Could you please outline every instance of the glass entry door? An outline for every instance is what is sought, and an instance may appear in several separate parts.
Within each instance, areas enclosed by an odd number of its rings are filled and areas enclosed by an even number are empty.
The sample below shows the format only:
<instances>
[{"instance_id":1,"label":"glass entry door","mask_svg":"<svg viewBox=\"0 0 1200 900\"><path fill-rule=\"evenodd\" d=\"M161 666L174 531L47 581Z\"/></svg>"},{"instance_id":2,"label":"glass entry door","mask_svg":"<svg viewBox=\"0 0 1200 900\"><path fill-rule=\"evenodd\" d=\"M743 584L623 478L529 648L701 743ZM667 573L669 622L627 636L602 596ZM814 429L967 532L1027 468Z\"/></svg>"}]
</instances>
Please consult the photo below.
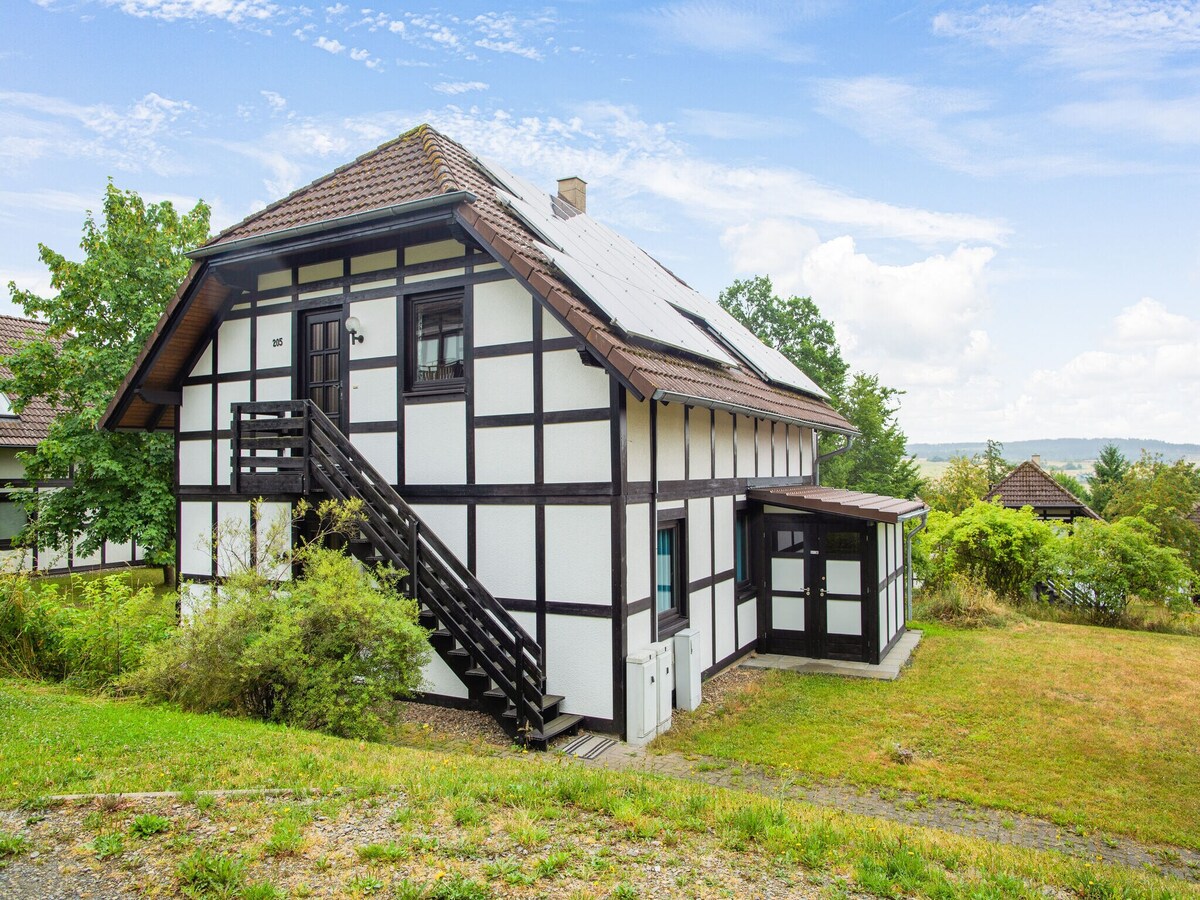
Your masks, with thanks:
<instances>
[{"instance_id":1,"label":"glass entry door","mask_svg":"<svg viewBox=\"0 0 1200 900\"><path fill-rule=\"evenodd\" d=\"M304 313L302 321L302 361L304 380L302 396L311 400L344 432L343 420L345 415L343 382L346 366L343 339L343 314L341 308Z\"/></svg>"},{"instance_id":2,"label":"glass entry door","mask_svg":"<svg viewBox=\"0 0 1200 900\"><path fill-rule=\"evenodd\" d=\"M820 657L859 661L867 661L867 599L864 595L867 582L864 569L868 535L864 526L853 522L840 523L826 522L821 526L821 573L818 599L821 613Z\"/></svg>"}]
</instances>

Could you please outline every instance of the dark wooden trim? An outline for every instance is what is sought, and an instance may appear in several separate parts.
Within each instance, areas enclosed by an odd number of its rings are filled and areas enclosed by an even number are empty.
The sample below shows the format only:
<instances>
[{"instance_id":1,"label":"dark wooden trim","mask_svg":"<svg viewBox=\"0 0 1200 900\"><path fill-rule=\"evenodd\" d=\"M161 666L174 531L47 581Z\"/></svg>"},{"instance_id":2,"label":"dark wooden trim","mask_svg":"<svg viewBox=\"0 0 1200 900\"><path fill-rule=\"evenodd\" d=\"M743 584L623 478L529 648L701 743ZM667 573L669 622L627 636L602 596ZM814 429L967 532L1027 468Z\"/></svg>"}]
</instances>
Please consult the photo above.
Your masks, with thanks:
<instances>
[{"instance_id":1,"label":"dark wooden trim","mask_svg":"<svg viewBox=\"0 0 1200 900\"><path fill-rule=\"evenodd\" d=\"M651 610L652 604L652 598L645 597L638 600L628 603L625 610L627 618L642 612Z\"/></svg>"},{"instance_id":2,"label":"dark wooden trim","mask_svg":"<svg viewBox=\"0 0 1200 900\"><path fill-rule=\"evenodd\" d=\"M466 384L461 382L459 384L436 390L432 389L421 391L406 391L402 393L402 401L404 405L416 405L426 403L461 402L465 400L466 392Z\"/></svg>"},{"instance_id":3,"label":"dark wooden trim","mask_svg":"<svg viewBox=\"0 0 1200 900\"><path fill-rule=\"evenodd\" d=\"M610 517L610 543L613 611L612 651L613 708L616 733L625 736L627 690L625 664L629 644L628 629L629 610L626 603L627 583L627 519L623 488L627 478L627 416L625 391L615 380L609 378L609 389L611 418L610 431L610 469L617 495L612 501Z\"/></svg>"},{"instance_id":4,"label":"dark wooden trim","mask_svg":"<svg viewBox=\"0 0 1200 900\"><path fill-rule=\"evenodd\" d=\"M598 618L614 618L614 608L604 604L593 604L571 601L554 601L546 599L541 599L515 598L499 597L495 598L509 611L535 614L542 630L546 628L546 616L551 615Z\"/></svg>"},{"instance_id":5,"label":"dark wooden trim","mask_svg":"<svg viewBox=\"0 0 1200 900\"><path fill-rule=\"evenodd\" d=\"M394 370L398 372L400 364L400 357L396 355L378 357L363 357L351 359L348 367L349 371L357 371L377 369Z\"/></svg>"},{"instance_id":6,"label":"dark wooden trim","mask_svg":"<svg viewBox=\"0 0 1200 900\"><path fill-rule=\"evenodd\" d=\"M535 352L535 340L486 345L475 348L476 358L491 358L524 355ZM566 350L578 350L581 343L574 337L543 339L541 346L542 352L552 352ZM541 329L540 321L542 308L541 304L534 302L533 306L535 315L540 319L535 328Z\"/></svg>"},{"instance_id":7,"label":"dark wooden trim","mask_svg":"<svg viewBox=\"0 0 1200 900\"><path fill-rule=\"evenodd\" d=\"M754 645L748 645L744 648L735 648L734 652L722 659L716 662L707 669L702 672L702 679L707 680L730 666L739 660L748 656L755 651Z\"/></svg>"},{"instance_id":8,"label":"dark wooden trim","mask_svg":"<svg viewBox=\"0 0 1200 900\"><path fill-rule=\"evenodd\" d=\"M358 422L350 423L348 427L344 429L346 433L351 434L382 433L391 433L395 431L397 427L397 421L372 421L368 422Z\"/></svg>"},{"instance_id":9,"label":"dark wooden trim","mask_svg":"<svg viewBox=\"0 0 1200 900\"><path fill-rule=\"evenodd\" d=\"M539 424L560 424L608 421L612 412L607 408L555 410L548 411L528 413L500 414L474 417L473 421L476 428L510 427L519 426L532 426L536 429ZM535 363L535 379L540 373L540 367Z\"/></svg>"}]
</instances>

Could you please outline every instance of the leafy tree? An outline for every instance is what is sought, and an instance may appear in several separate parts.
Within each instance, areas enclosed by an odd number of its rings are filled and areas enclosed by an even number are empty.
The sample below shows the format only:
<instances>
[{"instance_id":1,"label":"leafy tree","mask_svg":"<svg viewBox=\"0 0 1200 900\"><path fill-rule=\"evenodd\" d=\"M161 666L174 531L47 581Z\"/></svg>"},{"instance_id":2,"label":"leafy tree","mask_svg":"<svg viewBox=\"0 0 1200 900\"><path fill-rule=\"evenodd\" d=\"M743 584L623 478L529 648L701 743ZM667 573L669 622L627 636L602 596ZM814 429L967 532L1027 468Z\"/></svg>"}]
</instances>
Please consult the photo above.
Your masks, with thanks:
<instances>
[{"instance_id":1,"label":"leafy tree","mask_svg":"<svg viewBox=\"0 0 1200 900\"><path fill-rule=\"evenodd\" d=\"M1003 443L988 438L986 448L982 458L988 480L990 486L994 486L1012 471L1013 465L1003 457Z\"/></svg>"},{"instance_id":2,"label":"leafy tree","mask_svg":"<svg viewBox=\"0 0 1200 900\"><path fill-rule=\"evenodd\" d=\"M846 453L828 460L822 464L821 480L823 484L900 497L913 497L920 491L923 483L915 458L906 452L907 438L896 420L899 404L892 401L904 392L880 384L878 376L857 372L850 383L842 409L843 413L861 432Z\"/></svg>"},{"instance_id":3,"label":"leafy tree","mask_svg":"<svg viewBox=\"0 0 1200 900\"><path fill-rule=\"evenodd\" d=\"M1113 493L1126 476L1131 466L1129 461L1115 444L1109 443L1101 449L1094 467L1094 474L1091 481L1092 507L1103 516Z\"/></svg>"},{"instance_id":4,"label":"leafy tree","mask_svg":"<svg viewBox=\"0 0 1200 900\"><path fill-rule=\"evenodd\" d=\"M767 345L774 347L810 377L832 398L834 404L862 434L847 453L830 459L822 465L822 481L829 485L906 497L915 495L922 482L915 459L906 453L907 439L895 418L900 406L894 400L904 392L881 385L877 376L859 372L848 381L849 366L843 358L833 324L822 316L812 298L779 298L769 277L758 276L736 281L719 295L720 304ZM821 449L828 452L843 439L825 435Z\"/></svg>"},{"instance_id":5,"label":"leafy tree","mask_svg":"<svg viewBox=\"0 0 1200 900\"><path fill-rule=\"evenodd\" d=\"M977 501L957 516L938 511L930 512L927 528L917 536L923 578L935 589L949 584L954 576L966 576L984 584L1002 598L1023 599L1031 594L1035 584L1054 572L1057 560L1058 540L1053 526L1035 517L1030 508L1010 509L995 503Z\"/></svg>"},{"instance_id":6,"label":"leafy tree","mask_svg":"<svg viewBox=\"0 0 1200 900\"><path fill-rule=\"evenodd\" d=\"M134 192L119 190L109 181L104 197L102 222L88 212L83 227L83 261L74 261L40 244L40 258L50 271L54 296L46 298L8 283L12 300L27 316L48 322L47 338L20 342L9 361L11 377L0 379L0 385L19 414L34 397L43 396L58 410L47 437L35 450L21 455L30 480L73 478L73 485L51 493L16 492L31 514L25 541L60 546L79 538L78 553L89 554L107 540L120 543L135 539L152 561L167 563L173 559L175 509L172 494L173 443L170 435L98 432L97 423L190 265L183 253L207 239L210 209L202 202L180 216L170 202L147 204Z\"/></svg>"},{"instance_id":7,"label":"leafy tree","mask_svg":"<svg viewBox=\"0 0 1200 900\"><path fill-rule=\"evenodd\" d=\"M1179 550L1194 572L1200 572L1200 529L1187 519L1200 500L1200 472L1195 465L1181 459L1171 464L1164 462L1160 456L1143 453L1138 462L1133 464L1124 478L1115 488L1104 512L1111 519L1132 516L1140 517L1155 527L1160 544Z\"/></svg>"},{"instance_id":8,"label":"leafy tree","mask_svg":"<svg viewBox=\"0 0 1200 900\"><path fill-rule=\"evenodd\" d=\"M979 457L976 455L971 457L955 456L941 476L929 484L922 493L922 497L934 509L957 515L961 513L973 503L983 498L990 488L986 468Z\"/></svg>"},{"instance_id":9,"label":"leafy tree","mask_svg":"<svg viewBox=\"0 0 1200 900\"><path fill-rule=\"evenodd\" d=\"M719 295L720 304L763 342L779 351L812 379L837 402L843 395L849 367L842 357L833 324L822 316L812 299L792 296L785 300L776 295L770 277L756 276L749 279L737 280Z\"/></svg>"},{"instance_id":10,"label":"leafy tree","mask_svg":"<svg viewBox=\"0 0 1200 900\"><path fill-rule=\"evenodd\" d=\"M1156 528L1144 519L1127 516L1111 524L1085 519L1076 522L1071 533L1062 543L1061 569L1065 582L1081 587L1072 594L1100 621L1108 623L1117 621L1125 611L1130 597L1135 595L1148 602L1164 604L1173 611L1182 611L1190 606L1188 590L1193 575L1177 550L1159 546Z\"/></svg>"},{"instance_id":11,"label":"leafy tree","mask_svg":"<svg viewBox=\"0 0 1200 900\"><path fill-rule=\"evenodd\" d=\"M1060 471L1050 473L1057 483L1085 504L1090 504L1090 494L1086 485L1071 475Z\"/></svg>"}]
</instances>

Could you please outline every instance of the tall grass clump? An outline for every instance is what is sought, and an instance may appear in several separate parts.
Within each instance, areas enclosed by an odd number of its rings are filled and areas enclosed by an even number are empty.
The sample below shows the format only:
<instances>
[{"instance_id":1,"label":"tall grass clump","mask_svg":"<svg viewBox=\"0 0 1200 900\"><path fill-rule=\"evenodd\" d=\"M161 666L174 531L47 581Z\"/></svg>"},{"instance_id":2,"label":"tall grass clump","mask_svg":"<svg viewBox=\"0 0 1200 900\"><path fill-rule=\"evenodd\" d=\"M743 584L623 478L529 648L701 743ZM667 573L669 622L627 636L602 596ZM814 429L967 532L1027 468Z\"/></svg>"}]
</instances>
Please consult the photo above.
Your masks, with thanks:
<instances>
[{"instance_id":1,"label":"tall grass clump","mask_svg":"<svg viewBox=\"0 0 1200 900\"><path fill-rule=\"evenodd\" d=\"M914 601L914 617L922 621L938 621L964 628L1000 627L1011 621L1015 616L987 586L962 575L954 575L937 585L924 588Z\"/></svg>"}]
</instances>

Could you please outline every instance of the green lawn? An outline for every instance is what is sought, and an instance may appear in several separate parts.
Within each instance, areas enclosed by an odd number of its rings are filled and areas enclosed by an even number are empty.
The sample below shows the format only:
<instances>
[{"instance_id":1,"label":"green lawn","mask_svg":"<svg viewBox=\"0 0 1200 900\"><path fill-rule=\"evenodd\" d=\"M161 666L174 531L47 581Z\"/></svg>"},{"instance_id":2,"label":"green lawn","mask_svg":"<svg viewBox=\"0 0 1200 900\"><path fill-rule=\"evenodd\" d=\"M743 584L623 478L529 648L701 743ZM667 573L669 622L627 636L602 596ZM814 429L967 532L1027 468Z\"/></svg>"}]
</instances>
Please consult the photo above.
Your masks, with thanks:
<instances>
[{"instance_id":1,"label":"green lawn","mask_svg":"<svg viewBox=\"0 0 1200 900\"><path fill-rule=\"evenodd\" d=\"M960 630L930 625L912 663L896 683L772 672L716 710L705 708L681 718L656 747L793 769L808 775L897 788L1026 812L1085 829L1133 835L1143 840L1200 849L1200 639L1033 621L998 629ZM897 745L916 752L915 762L903 764L893 755Z\"/></svg>"},{"instance_id":2,"label":"green lawn","mask_svg":"<svg viewBox=\"0 0 1200 900\"><path fill-rule=\"evenodd\" d=\"M62 689L0 680L0 805L37 805L39 797L57 793L287 787L342 792L336 803L368 806L322 807L322 816L364 815L372 803L398 804L396 851L317 847L304 851L310 819L278 823L290 807L264 798L239 798L207 814L232 817L238 828L211 828L177 812L171 839L146 850L144 860L159 887L183 889L189 858L237 855L250 878L272 877L279 842L294 844L295 864L311 868L312 879L328 878L331 860L351 895L369 879L400 879L400 871L384 870L368 856L419 857L421 871L487 883L488 891L470 896L510 896L514 878L529 876L536 854L547 854L539 868L557 896L693 896L717 857L751 891L757 880L826 878L825 896L840 897L853 890L877 897L1041 898L1047 886L1074 897L1200 897L1200 887L1138 872L815 808L641 774L592 770L547 757L487 758L350 741L300 731L73 694ZM130 827L116 804L103 805L81 825L102 835ZM414 830L439 828L439 841ZM122 866L120 855L103 865ZM719 883L706 895L721 896Z\"/></svg>"}]
</instances>

